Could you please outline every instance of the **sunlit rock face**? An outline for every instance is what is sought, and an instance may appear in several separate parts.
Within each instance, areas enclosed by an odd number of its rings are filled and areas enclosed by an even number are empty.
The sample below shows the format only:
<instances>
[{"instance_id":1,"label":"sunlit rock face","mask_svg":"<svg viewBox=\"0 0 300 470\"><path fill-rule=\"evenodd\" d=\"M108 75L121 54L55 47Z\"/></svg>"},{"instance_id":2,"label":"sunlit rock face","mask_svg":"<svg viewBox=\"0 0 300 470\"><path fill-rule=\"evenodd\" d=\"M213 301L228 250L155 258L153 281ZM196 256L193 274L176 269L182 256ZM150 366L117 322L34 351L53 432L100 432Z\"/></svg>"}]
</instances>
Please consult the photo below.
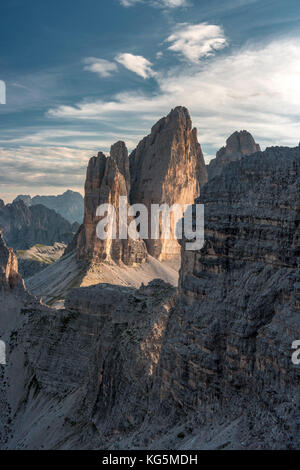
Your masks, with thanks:
<instances>
[{"instance_id":1,"label":"sunlit rock face","mask_svg":"<svg viewBox=\"0 0 300 470\"><path fill-rule=\"evenodd\" d=\"M239 132L237 131L232 134L226 141L226 146L221 148L217 153L215 159L211 160L208 166L207 165L208 178L211 179L221 174L226 165L228 165L230 162L240 160L244 156L250 155L256 152L260 151L260 147L255 141L253 137L250 133L245 130Z\"/></svg>"},{"instance_id":2,"label":"sunlit rock face","mask_svg":"<svg viewBox=\"0 0 300 470\"><path fill-rule=\"evenodd\" d=\"M24 290L24 284L22 278L18 272L18 263L17 258L12 249L8 248L7 247L2 234L2 232L0 229L0 289L5 290L16 289L21 291Z\"/></svg>"},{"instance_id":3,"label":"sunlit rock face","mask_svg":"<svg viewBox=\"0 0 300 470\"><path fill-rule=\"evenodd\" d=\"M127 265L143 262L146 258L146 248L143 241L137 241L130 239L120 239L118 234L119 220L119 197L126 197L128 201L128 195L130 187L129 166L128 152L124 142L118 142L111 147L111 152L109 158L100 152L97 157L91 158L88 166L85 187L85 209L84 222L77 237L77 255L79 260L84 260L95 263L104 261L109 262L123 263ZM106 240L98 238L96 230L97 225L101 218L96 215L97 207L103 204L110 204L116 209L116 225L117 229L116 238L112 236L108 236ZM127 225L133 220L128 218ZM126 210L129 208L127 203Z\"/></svg>"},{"instance_id":4,"label":"sunlit rock face","mask_svg":"<svg viewBox=\"0 0 300 470\"><path fill-rule=\"evenodd\" d=\"M171 232L172 236L170 240L165 240L161 237L157 240L153 240L150 235L151 219L151 204L167 204L171 206L177 202L183 209L185 204L192 204L194 200L200 193L200 188L207 180L207 174L203 156L197 137L197 130L192 128L192 122L188 110L183 107L177 107L153 126L151 134L144 138L130 156L131 189L130 198L132 203L142 203L148 208L149 218L149 239L145 241L149 254L161 260L171 258L179 254L180 248L178 243L174 236L174 219L171 217ZM160 235L162 232L162 226L160 221Z\"/></svg>"}]
</instances>

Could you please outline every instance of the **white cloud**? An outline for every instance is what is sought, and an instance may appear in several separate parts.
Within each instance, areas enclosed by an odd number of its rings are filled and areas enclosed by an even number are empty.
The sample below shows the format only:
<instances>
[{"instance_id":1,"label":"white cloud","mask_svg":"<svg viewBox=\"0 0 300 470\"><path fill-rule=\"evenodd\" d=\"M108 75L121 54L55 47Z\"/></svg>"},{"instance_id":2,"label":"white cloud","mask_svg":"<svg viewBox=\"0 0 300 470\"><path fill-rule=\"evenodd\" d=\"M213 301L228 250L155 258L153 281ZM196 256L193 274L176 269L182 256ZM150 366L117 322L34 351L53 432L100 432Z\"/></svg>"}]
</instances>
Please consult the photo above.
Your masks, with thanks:
<instances>
[{"instance_id":1,"label":"white cloud","mask_svg":"<svg viewBox=\"0 0 300 470\"><path fill-rule=\"evenodd\" d=\"M114 63L104 59L92 57L89 57L84 59L84 63L86 64L84 68L84 70L96 73L102 77L107 77L111 76L113 72L117 71L117 65Z\"/></svg>"},{"instance_id":2,"label":"white cloud","mask_svg":"<svg viewBox=\"0 0 300 470\"><path fill-rule=\"evenodd\" d=\"M121 64L129 70L146 79L147 78L153 77L157 74L152 70L152 63L142 56L139 56L128 53L123 53L116 56L115 60Z\"/></svg>"},{"instance_id":3,"label":"white cloud","mask_svg":"<svg viewBox=\"0 0 300 470\"><path fill-rule=\"evenodd\" d=\"M149 94L139 92L119 93L107 101L82 102L75 106L63 106L50 110L49 114L54 117L80 119L109 120L112 127L114 119L117 124L123 119L134 128L136 123L143 124L146 134L153 122L170 111L173 106L184 105L190 109L194 125L198 128L200 144L216 149L222 146L229 135L235 130L246 129L252 132L257 141L263 145L297 145L300 137L299 124L299 113L300 91L299 83L300 71L300 37L295 39L277 40L265 45L254 45L227 56L216 56L204 65L193 63L186 67L179 66L165 72L159 72L156 77L160 92Z\"/></svg>"},{"instance_id":4,"label":"white cloud","mask_svg":"<svg viewBox=\"0 0 300 470\"><path fill-rule=\"evenodd\" d=\"M224 48L227 44L223 29L219 26L206 23L195 24L181 23L183 24L178 24L174 32L165 41L171 44L168 49L182 54L187 59L193 62L197 62L199 59L213 55L216 51Z\"/></svg>"}]
</instances>

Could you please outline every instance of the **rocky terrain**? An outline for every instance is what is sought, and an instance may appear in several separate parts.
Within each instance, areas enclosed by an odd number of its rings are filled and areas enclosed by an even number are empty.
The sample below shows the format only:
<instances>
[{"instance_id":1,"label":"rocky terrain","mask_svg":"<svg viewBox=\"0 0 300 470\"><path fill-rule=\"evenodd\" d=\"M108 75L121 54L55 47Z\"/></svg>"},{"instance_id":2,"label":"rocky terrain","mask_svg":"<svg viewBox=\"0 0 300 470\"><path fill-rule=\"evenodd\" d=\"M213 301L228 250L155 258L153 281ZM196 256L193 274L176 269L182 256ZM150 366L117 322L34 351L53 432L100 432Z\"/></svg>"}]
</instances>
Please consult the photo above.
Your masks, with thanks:
<instances>
[{"instance_id":1,"label":"rocky terrain","mask_svg":"<svg viewBox=\"0 0 300 470\"><path fill-rule=\"evenodd\" d=\"M256 152L260 151L260 146L255 141L251 134L244 130L239 132L237 131L232 134L226 141L226 146L221 148L216 154L216 158L211 160L207 166L208 179L211 179L215 177L220 175L227 164L233 161L241 160L243 156L251 155Z\"/></svg>"},{"instance_id":2,"label":"rocky terrain","mask_svg":"<svg viewBox=\"0 0 300 470\"><path fill-rule=\"evenodd\" d=\"M119 226L119 197L127 198L126 211L129 204L143 203L149 211L149 230L150 232L151 204L165 204L171 206L176 203L183 209L185 204L192 204L200 192L200 188L207 180L206 169L200 145L197 139L197 130L192 128L192 123L188 110L183 107L177 107L153 126L151 134L143 139L129 157L125 143L120 141L111 146L109 158L100 151L97 157L92 157L89 162L86 176L84 206L84 222L69 245L62 260L45 270L42 276L33 276L27 283L31 292L40 296L50 304L62 302L70 288L90 285L103 282L135 287L159 277L173 285L177 285L180 262L180 245L173 235L174 231L175 219L171 217L171 240L164 240L160 220L160 231L158 239L133 240L132 238L120 239L118 230ZM99 240L95 229L102 217L96 215L97 207L103 204L112 204L116 209L116 239L109 235L106 240ZM133 217L127 217L127 225L136 223Z\"/></svg>"},{"instance_id":3,"label":"rocky terrain","mask_svg":"<svg viewBox=\"0 0 300 470\"><path fill-rule=\"evenodd\" d=\"M200 195L200 187L207 182L207 174L201 147L197 138L197 130L192 127L192 122L188 110L183 107L177 107L166 117L157 122L153 127L150 134L141 141L131 155L130 160L131 187L130 198L132 204L141 203L148 207L149 219L149 237L145 241L149 254L161 260L172 258L180 253L180 247L174 236L170 239L164 240L162 236L157 240L153 240L150 235L151 219L151 204L167 204L171 206L178 203L184 210L184 204L192 204L195 198ZM171 219L171 233L174 234L174 219ZM162 232L162 227L160 222L160 235Z\"/></svg>"},{"instance_id":4,"label":"rocky terrain","mask_svg":"<svg viewBox=\"0 0 300 470\"><path fill-rule=\"evenodd\" d=\"M118 230L120 217L119 210L119 197L125 197L127 202L128 201L130 188L129 161L127 148L123 142L118 142L111 147L110 155L108 158L101 152L90 160L87 171L85 187L85 208L84 221L76 238L76 248L77 258L83 262L88 262L96 265L103 262L114 262L118 264L122 263L128 266L144 262L147 256L146 247L143 241L129 238L121 240L118 231L113 235L108 236L106 240L102 240L97 236L96 227L101 218L96 215L97 206L104 204L112 204L116 210L116 225ZM132 220L128 217L125 223L129 224ZM128 202L125 204L125 211L128 212Z\"/></svg>"},{"instance_id":5,"label":"rocky terrain","mask_svg":"<svg viewBox=\"0 0 300 470\"><path fill-rule=\"evenodd\" d=\"M78 228L78 223L72 224L54 211L42 205L35 205L28 207L21 199L11 204L0 205L0 228L7 243L11 247L16 250L26 250L37 244L52 245L56 242L69 243L73 238L75 233Z\"/></svg>"},{"instance_id":6,"label":"rocky terrain","mask_svg":"<svg viewBox=\"0 0 300 470\"><path fill-rule=\"evenodd\" d=\"M0 317L0 337L7 341L7 365L3 366L0 398L1 448L8 449L81 449L95 448L116 449L137 448L160 449L300 449L300 401L299 390L300 368L292 363L292 342L300 338L299 205L300 148L273 148L230 163L221 174L205 185L197 202L205 205L205 243L202 249L194 252L185 250L185 240L181 243L182 258L178 291L160 279L138 289L105 284L69 290L63 308L58 310L47 307L26 292L17 271L16 258L0 239L1 288Z\"/></svg>"},{"instance_id":7,"label":"rocky terrain","mask_svg":"<svg viewBox=\"0 0 300 470\"><path fill-rule=\"evenodd\" d=\"M62 257L64 253L66 248L66 244L55 242L53 246L48 246L39 244L35 245L27 250L17 250L16 254L18 259L19 268L19 272L24 279L31 277L35 274L38 273Z\"/></svg>"},{"instance_id":8,"label":"rocky terrain","mask_svg":"<svg viewBox=\"0 0 300 470\"><path fill-rule=\"evenodd\" d=\"M29 195L19 195L14 201L22 200L27 206L40 205L40 204L46 207L55 211L72 224L75 222L81 224L83 220L84 210L84 203L82 195L80 193L68 190L61 195L53 196L36 196L32 197Z\"/></svg>"}]
</instances>

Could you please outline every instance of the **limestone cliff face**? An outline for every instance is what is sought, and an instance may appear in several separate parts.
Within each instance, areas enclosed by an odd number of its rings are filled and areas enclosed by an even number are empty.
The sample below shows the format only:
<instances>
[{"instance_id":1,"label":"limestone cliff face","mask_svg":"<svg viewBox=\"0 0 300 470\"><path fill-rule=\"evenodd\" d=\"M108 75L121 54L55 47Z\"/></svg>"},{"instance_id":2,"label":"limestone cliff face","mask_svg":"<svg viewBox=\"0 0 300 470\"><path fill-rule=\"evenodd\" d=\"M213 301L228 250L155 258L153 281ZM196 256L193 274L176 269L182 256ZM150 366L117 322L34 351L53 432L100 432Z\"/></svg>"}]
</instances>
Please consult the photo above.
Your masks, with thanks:
<instances>
[{"instance_id":1,"label":"limestone cliff face","mask_svg":"<svg viewBox=\"0 0 300 470\"><path fill-rule=\"evenodd\" d=\"M128 153L124 142L118 142L111 147L111 154L108 158L101 152L90 160L87 171L85 187L85 210L84 221L77 238L77 256L79 260L93 262L113 261L117 263L123 263L127 265L143 262L146 257L146 250L144 242L130 239L121 240L118 235L119 219L119 196L128 197L130 186ZM108 237L106 240L99 239L96 232L97 223L100 221L100 217L96 216L96 211L98 206L105 203L113 205L116 211L117 238Z\"/></svg>"},{"instance_id":2,"label":"limestone cliff face","mask_svg":"<svg viewBox=\"0 0 300 470\"><path fill-rule=\"evenodd\" d=\"M252 154L256 152L260 151L260 147L255 141L251 134L244 130L239 132L235 132L228 138L226 142L226 146L221 148L217 153L215 159L211 160L207 167L208 177L210 179L221 174L226 165L230 162L240 160L243 156Z\"/></svg>"},{"instance_id":3,"label":"limestone cliff face","mask_svg":"<svg viewBox=\"0 0 300 470\"><path fill-rule=\"evenodd\" d=\"M229 412L234 419L241 419L240 432L246 446L255 447L297 446L294 441L299 417L299 392L300 368L293 365L291 358L291 345L300 335L299 306L300 204L300 152L298 147L293 149L281 148L271 148L231 164L221 175L210 182L204 187L197 202L205 204L205 246L198 252L187 252L182 245L182 265L180 273L180 302L173 317L174 321L166 339L167 347L161 360L162 370L161 375L172 379L161 381L164 392L164 407L171 410L176 403L180 403L184 413L198 408L205 423ZM176 373L172 373L174 352L177 358ZM265 430L272 424L272 435ZM180 339L174 351L173 344Z\"/></svg>"},{"instance_id":4,"label":"limestone cliff face","mask_svg":"<svg viewBox=\"0 0 300 470\"><path fill-rule=\"evenodd\" d=\"M17 289L24 290L24 283L21 276L18 272L18 263L17 258L12 249L8 248L7 247L2 234L2 232L0 229L0 288L5 290L10 289Z\"/></svg>"},{"instance_id":5,"label":"limestone cliff face","mask_svg":"<svg viewBox=\"0 0 300 470\"><path fill-rule=\"evenodd\" d=\"M200 187L208 180L202 151L197 139L197 130L192 128L192 123L188 110L183 107L177 107L166 117L157 122L153 127L150 134L141 141L130 157L131 187L130 199L132 203L144 203L149 210L149 228L150 226L151 204L167 204L171 206L175 203L180 204L183 208L184 204L192 204L194 200L200 193ZM149 234L149 239L145 240L148 251L151 255L159 259L168 259L179 254L180 248L176 239L166 240L151 240ZM172 220L172 234L175 224Z\"/></svg>"}]
</instances>

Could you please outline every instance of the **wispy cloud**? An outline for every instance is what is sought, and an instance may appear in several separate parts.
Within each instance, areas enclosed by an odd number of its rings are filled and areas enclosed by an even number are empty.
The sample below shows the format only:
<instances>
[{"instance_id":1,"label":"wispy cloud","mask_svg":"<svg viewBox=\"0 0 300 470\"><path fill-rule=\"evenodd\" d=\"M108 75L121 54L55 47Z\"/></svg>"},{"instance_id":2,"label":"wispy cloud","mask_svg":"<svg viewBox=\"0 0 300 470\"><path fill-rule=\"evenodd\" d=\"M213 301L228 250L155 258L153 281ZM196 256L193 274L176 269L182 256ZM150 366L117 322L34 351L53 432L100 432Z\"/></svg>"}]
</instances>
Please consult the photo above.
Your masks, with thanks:
<instances>
[{"instance_id":1,"label":"wispy cloud","mask_svg":"<svg viewBox=\"0 0 300 470\"><path fill-rule=\"evenodd\" d=\"M115 59L126 68L131 71L144 78L145 79L156 76L156 73L152 69L152 63L148 60L142 56L134 55L130 53L120 53Z\"/></svg>"},{"instance_id":2,"label":"wispy cloud","mask_svg":"<svg viewBox=\"0 0 300 470\"><path fill-rule=\"evenodd\" d=\"M134 4L142 3L146 3L151 5L152 6L160 8L175 8L188 6L189 4L188 0L120 0L121 5L125 7L130 7L136 5Z\"/></svg>"},{"instance_id":3,"label":"wispy cloud","mask_svg":"<svg viewBox=\"0 0 300 470\"><path fill-rule=\"evenodd\" d=\"M188 61L197 62L200 58L211 56L217 51L226 47L227 41L223 30L220 26L206 23L194 24L183 23L177 25L174 32L165 41L171 44L168 48L169 50L180 53L184 58L190 60Z\"/></svg>"},{"instance_id":4,"label":"wispy cloud","mask_svg":"<svg viewBox=\"0 0 300 470\"><path fill-rule=\"evenodd\" d=\"M86 58L82 61L86 64L84 68L84 70L96 73L100 76L103 77L110 77L113 73L117 71L117 65L113 62L100 58L90 57Z\"/></svg>"},{"instance_id":5,"label":"wispy cloud","mask_svg":"<svg viewBox=\"0 0 300 470\"><path fill-rule=\"evenodd\" d=\"M215 147L223 145L225 139L235 130L246 128L254 134L258 142L264 145L276 144L293 145L299 141L299 114L300 90L299 86L300 66L300 38L273 41L266 45L254 45L227 56L216 56L206 63L193 63L188 67L183 68L179 66L157 74L156 78L160 92L149 94L141 92L119 93L109 100L100 100L92 102L83 101L76 106L61 106L50 110L49 114L57 118L92 119L114 119L119 123L122 116L128 123L145 122L145 132L150 126L149 120L153 121L169 111L171 107L182 104L190 109L194 123L198 127L200 143Z\"/></svg>"}]
</instances>

